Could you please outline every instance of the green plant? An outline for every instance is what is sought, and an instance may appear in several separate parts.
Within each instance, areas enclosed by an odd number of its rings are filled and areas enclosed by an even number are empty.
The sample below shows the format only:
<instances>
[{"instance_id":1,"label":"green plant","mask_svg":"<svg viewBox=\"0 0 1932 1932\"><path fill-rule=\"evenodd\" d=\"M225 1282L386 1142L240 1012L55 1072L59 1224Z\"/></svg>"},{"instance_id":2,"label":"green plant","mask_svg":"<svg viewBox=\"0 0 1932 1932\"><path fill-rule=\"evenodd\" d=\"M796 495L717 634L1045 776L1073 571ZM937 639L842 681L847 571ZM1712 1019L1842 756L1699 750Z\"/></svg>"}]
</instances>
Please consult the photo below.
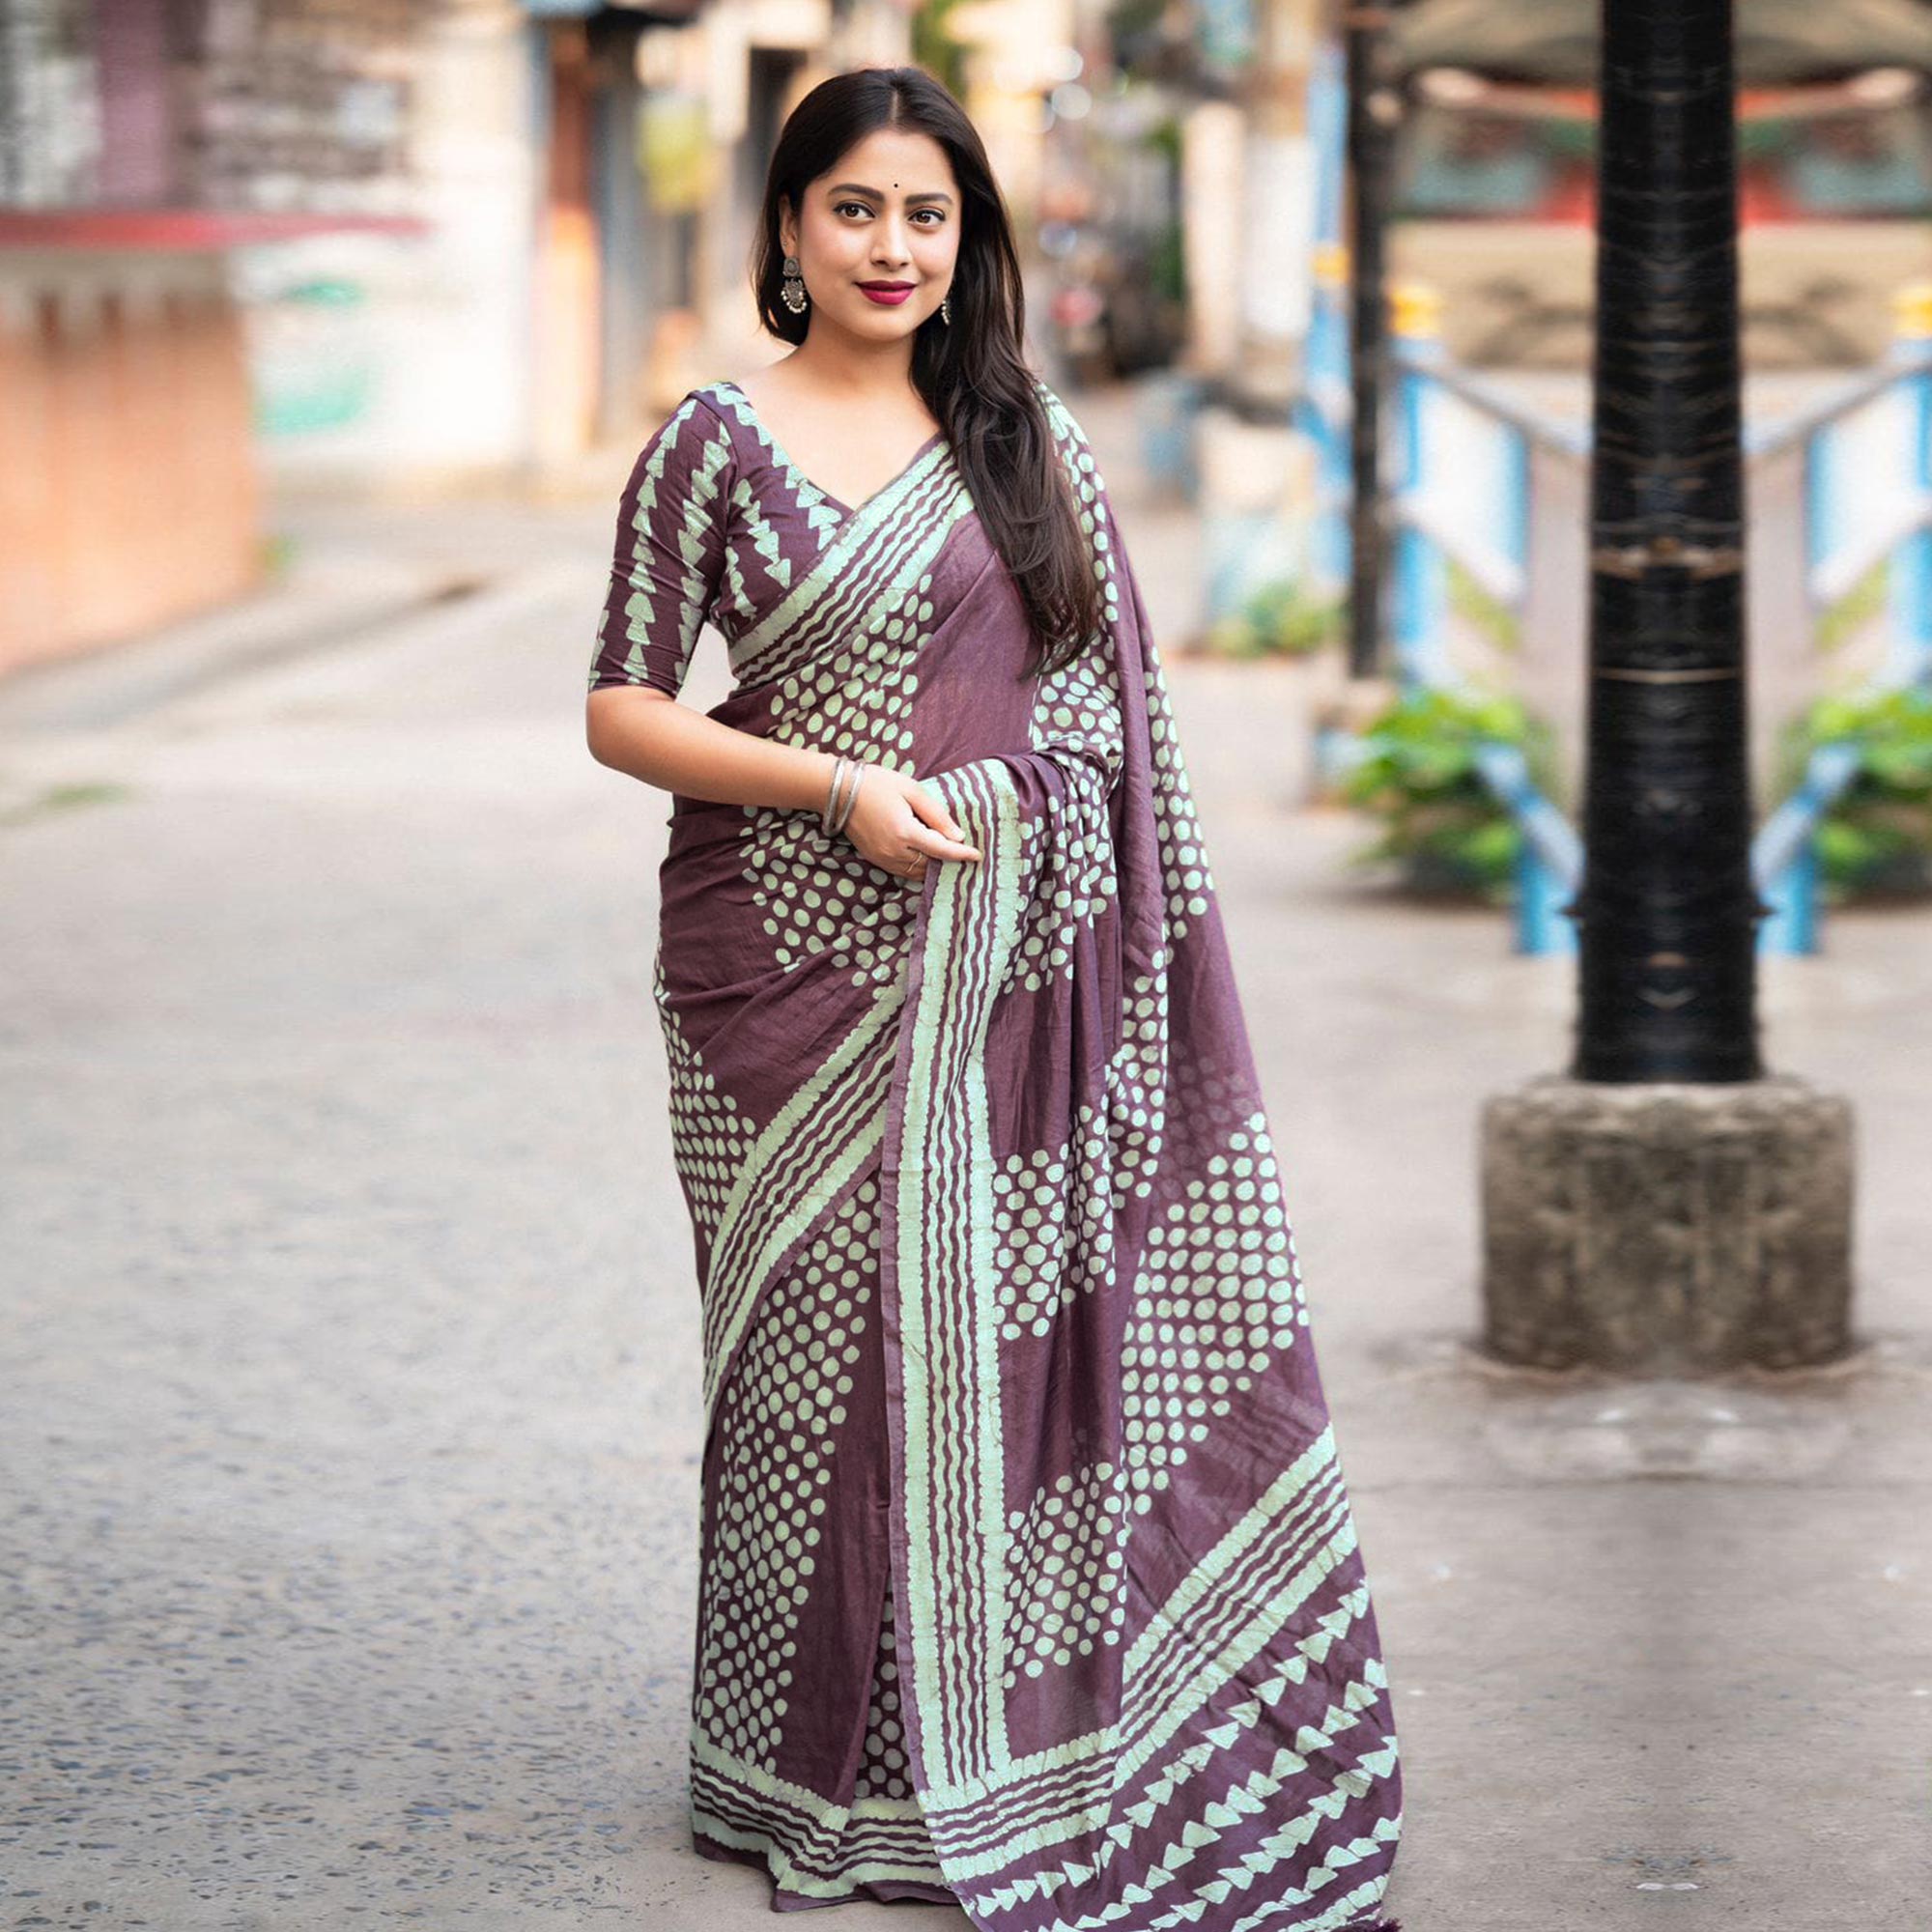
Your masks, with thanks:
<instances>
[{"instance_id":1,"label":"green plant","mask_svg":"<svg viewBox=\"0 0 1932 1932\"><path fill-rule=\"evenodd\" d=\"M1494 901L1508 900L1522 837L1513 816L1489 788L1476 760L1481 746L1496 741L1521 746L1533 780L1548 792L1551 747L1547 727L1530 718L1518 699L1504 695L1414 688L1405 692L1363 727L1363 757L1349 773L1342 788L1344 800L1382 819L1380 837L1350 853L1351 864L1400 862L1411 888L1478 894Z\"/></svg>"},{"instance_id":2,"label":"green plant","mask_svg":"<svg viewBox=\"0 0 1932 1932\"><path fill-rule=\"evenodd\" d=\"M1207 639L1210 649L1230 657L1250 658L1273 655L1302 656L1312 654L1341 636L1344 609L1341 599L1315 596L1299 579L1279 579L1253 593L1238 611L1210 625Z\"/></svg>"},{"instance_id":3,"label":"green plant","mask_svg":"<svg viewBox=\"0 0 1932 1932\"><path fill-rule=\"evenodd\" d=\"M1858 746L1859 762L1852 779L1821 817L1814 842L1827 898L1840 901L1861 892L1896 889L1932 891L1932 692L1918 685L1871 694L1827 695L1787 727L1781 743L1784 789L1796 785L1814 748L1827 744L1851 743Z\"/></svg>"}]
</instances>

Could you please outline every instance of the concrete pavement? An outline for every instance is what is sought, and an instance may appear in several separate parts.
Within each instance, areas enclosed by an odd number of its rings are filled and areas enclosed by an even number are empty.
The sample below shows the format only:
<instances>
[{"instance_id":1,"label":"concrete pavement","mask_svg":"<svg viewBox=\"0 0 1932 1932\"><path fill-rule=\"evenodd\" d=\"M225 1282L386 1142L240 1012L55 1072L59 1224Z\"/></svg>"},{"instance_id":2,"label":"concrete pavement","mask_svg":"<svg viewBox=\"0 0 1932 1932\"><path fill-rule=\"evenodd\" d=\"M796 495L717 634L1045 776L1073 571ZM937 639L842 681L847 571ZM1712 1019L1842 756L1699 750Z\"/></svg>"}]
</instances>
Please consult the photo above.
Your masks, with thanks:
<instances>
[{"instance_id":1,"label":"concrete pavement","mask_svg":"<svg viewBox=\"0 0 1932 1932\"><path fill-rule=\"evenodd\" d=\"M5 1202L11 1313L4 1334L0 1926L310 1931L409 1920L476 1929L639 1922L670 1932L767 1923L764 1878L688 1851L683 1776L696 1533L697 1311L648 985L660 804L582 751L580 700L622 463L605 503L335 518L328 541L474 574L484 588L224 668L220 649L152 654L147 696L119 695L109 658L0 689ZM1482 1094L1563 1060L1568 969L1511 957L1499 914L1414 909L1344 869L1361 824L1298 804L1301 682L1281 668L1183 663L1169 670L1277 1135L1327 1384L1395 1685L1409 1809L1389 1907L1411 1932L1685 1926L1857 1932L1923 1918L1932 1639L1928 1503L1928 926L1913 915L1840 915L1824 959L1771 962L1765 999L1774 1063L1854 1094L1861 1130L1861 1361L1798 1387L1622 1388L1490 1374L1463 1347L1475 1322L1475 1116ZM1184 624L1197 548L1185 519L1140 501L1119 406L1068 394L1097 446L1164 639ZM893 1924L960 1926L951 1909L896 1905ZM884 1906L833 1909L828 1927L883 1924ZM714 661L685 694L701 706L724 688Z\"/></svg>"}]
</instances>

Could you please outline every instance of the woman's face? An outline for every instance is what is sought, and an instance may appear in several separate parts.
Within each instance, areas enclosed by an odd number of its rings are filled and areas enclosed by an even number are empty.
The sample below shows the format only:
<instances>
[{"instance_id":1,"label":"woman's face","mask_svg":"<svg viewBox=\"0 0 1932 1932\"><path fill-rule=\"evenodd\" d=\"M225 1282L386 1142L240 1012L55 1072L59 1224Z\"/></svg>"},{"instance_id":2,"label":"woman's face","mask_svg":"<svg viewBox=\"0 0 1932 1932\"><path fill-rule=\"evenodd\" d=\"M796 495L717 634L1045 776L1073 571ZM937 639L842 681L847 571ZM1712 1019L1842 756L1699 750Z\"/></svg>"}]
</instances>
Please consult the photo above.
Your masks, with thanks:
<instances>
[{"instance_id":1,"label":"woman's face","mask_svg":"<svg viewBox=\"0 0 1932 1932\"><path fill-rule=\"evenodd\" d=\"M949 288L957 255L961 212L958 188L944 148L928 134L881 128L847 150L835 166L806 187L796 216L788 210L781 216L781 238L786 253L798 260L813 323L827 322L870 340L908 336L937 310ZM887 295L886 285L900 284L906 292L884 299L867 293L868 283Z\"/></svg>"}]
</instances>

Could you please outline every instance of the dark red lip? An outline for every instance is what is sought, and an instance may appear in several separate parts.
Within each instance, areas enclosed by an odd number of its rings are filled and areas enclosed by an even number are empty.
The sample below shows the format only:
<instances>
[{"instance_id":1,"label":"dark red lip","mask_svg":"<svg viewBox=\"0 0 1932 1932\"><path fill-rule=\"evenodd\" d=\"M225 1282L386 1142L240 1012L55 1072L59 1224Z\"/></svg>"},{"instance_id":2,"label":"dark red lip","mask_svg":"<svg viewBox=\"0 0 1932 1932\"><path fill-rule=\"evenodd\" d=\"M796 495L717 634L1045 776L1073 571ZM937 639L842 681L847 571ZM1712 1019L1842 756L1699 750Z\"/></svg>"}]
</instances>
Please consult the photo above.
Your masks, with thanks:
<instances>
[{"instance_id":1,"label":"dark red lip","mask_svg":"<svg viewBox=\"0 0 1932 1932\"><path fill-rule=\"evenodd\" d=\"M894 291L911 290L915 285L909 283L877 281L858 284L861 288Z\"/></svg>"}]
</instances>

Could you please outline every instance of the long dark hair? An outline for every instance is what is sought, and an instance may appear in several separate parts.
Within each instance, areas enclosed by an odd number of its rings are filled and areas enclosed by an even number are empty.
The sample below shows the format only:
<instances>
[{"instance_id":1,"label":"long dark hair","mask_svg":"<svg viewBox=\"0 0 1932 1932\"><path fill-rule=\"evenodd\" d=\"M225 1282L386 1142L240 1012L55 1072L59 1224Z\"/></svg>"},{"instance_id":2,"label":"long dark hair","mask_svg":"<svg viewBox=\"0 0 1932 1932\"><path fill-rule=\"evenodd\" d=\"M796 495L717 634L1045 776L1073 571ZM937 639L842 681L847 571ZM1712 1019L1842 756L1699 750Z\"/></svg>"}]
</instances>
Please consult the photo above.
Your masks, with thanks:
<instances>
[{"instance_id":1,"label":"long dark hair","mask_svg":"<svg viewBox=\"0 0 1932 1932\"><path fill-rule=\"evenodd\" d=\"M1100 621L1100 600L1090 554L1044 405L1022 356L1024 299L1020 265L1006 206L980 136L955 98L923 68L862 68L828 78L806 94L784 122L771 160L751 269L761 319L768 332L795 345L805 341L810 314L793 315L781 300L781 204L801 217L805 189L868 133L885 127L929 134L946 152L962 197L959 246L949 298L950 326L935 311L915 333L912 383L943 429L985 531L1015 583L1032 626L1034 673L1056 669L1075 657Z\"/></svg>"}]
</instances>

